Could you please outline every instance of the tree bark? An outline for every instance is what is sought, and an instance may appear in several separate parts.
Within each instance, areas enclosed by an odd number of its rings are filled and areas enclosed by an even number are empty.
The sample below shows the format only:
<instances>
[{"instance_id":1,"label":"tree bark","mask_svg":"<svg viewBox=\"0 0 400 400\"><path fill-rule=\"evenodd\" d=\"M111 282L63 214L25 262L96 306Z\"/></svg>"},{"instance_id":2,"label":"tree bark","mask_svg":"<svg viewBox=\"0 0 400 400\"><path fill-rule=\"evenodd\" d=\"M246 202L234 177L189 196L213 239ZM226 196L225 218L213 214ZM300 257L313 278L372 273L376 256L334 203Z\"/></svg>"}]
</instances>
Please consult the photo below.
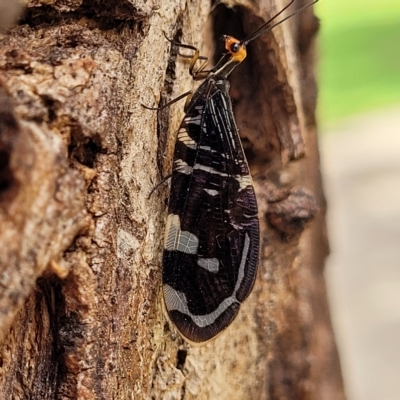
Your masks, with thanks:
<instances>
[{"instance_id":1,"label":"tree bark","mask_svg":"<svg viewBox=\"0 0 400 400\"><path fill-rule=\"evenodd\" d=\"M236 119L251 168L259 201L262 249L258 276L253 292L232 325L215 340L197 348L184 342L164 315L161 291L161 258L168 189L164 184L149 198L150 191L170 170L175 134L183 115L182 101L158 112L146 110L141 105L157 106L196 86L189 77L187 59L180 57L164 36L199 47L204 55L220 54L218 38L224 33L243 38L285 6L283 2L235 0L222 2L211 10L208 2L121 0L26 0L26 11L19 24L2 36L0 52L0 351L0 398L26 399L293 399L340 400L345 398L338 356L330 321L323 270L328 248L325 230L325 204L319 168L315 117L316 91L314 72L316 20L310 8L249 44L248 57L232 76L231 91ZM306 3L298 0L296 8Z\"/></svg>"}]
</instances>

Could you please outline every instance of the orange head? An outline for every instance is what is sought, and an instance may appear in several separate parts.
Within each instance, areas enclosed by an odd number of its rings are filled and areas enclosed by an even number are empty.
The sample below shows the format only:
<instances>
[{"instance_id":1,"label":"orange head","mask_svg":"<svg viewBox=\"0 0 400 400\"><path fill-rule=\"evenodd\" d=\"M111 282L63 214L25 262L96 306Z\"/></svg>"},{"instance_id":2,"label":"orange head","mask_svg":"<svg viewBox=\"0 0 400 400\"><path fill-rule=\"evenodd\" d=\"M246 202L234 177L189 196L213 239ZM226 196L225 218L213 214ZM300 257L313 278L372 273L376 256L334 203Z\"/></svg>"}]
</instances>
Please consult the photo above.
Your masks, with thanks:
<instances>
[{"instance_id":1,"label":"orange head","mask_svg":"<svg viewBox=\"0 0 400 400\"><path fill-rule=\"evenodd\" d=\"M239 63L241 63L246 57L247 53L246 48L246 46L237 39L231 36L225 35L224 34L222 38L225 42L225 48L231 56L233 61Z\"/></svg>"}]
</instances>

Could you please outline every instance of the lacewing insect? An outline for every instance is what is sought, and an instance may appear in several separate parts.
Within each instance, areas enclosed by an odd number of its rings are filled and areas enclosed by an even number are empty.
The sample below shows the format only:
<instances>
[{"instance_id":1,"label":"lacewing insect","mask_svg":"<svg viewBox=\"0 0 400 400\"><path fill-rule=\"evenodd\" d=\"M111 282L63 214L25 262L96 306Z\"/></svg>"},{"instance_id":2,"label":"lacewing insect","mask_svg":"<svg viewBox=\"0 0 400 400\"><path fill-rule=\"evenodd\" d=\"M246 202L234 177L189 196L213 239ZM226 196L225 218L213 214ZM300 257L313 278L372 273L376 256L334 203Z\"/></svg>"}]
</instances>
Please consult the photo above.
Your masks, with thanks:
<instances>
[{"instance_id":1,"label":"lacewing insect","mask_svg":"<svg viewBox=\"0 0 400 400\"><path fill-rule=\"evenodd\" d=\"M173 44L195 51L189 70L194 80L204 80L185 107L185 115L178 132L174 153L168 214L166 225L163 258L163 285L164 301L169 317L185 340L196 343L210 341L229 326L238 313L241 304L250 294L256 277L259 254L259 224L256 198L251 177L234 118L229 91L228 75L245 59L247 44L292 16L317 2L312 2L277 22L272 22L296 0L292 0L280 12L245 39L239 40L229 36L223 36L226 52L212 70L205 70L206 61L195 71L194 66L200 58L197 48L177 43Z\"/></svg>"}]
</instances>

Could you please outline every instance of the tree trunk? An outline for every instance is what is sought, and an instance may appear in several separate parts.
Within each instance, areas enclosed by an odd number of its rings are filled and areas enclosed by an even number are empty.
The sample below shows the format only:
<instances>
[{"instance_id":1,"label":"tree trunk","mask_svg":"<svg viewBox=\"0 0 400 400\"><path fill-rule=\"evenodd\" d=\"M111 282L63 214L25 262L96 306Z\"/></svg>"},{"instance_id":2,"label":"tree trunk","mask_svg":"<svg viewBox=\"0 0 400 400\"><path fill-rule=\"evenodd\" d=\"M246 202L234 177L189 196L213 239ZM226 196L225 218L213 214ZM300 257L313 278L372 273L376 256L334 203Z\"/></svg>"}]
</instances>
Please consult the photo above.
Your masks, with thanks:
<instances>
[{"instance_id":1,"label":"tree trunk","mask_svg":"<svg viewBox=\"0 0 400 400\"><path fill-rule=\"evenodd\" d=\"M161 288L161 258L168 189L164 184L149 198L150 190L170 171L174 140L183 112L182 101L158 112L146 110L141 105L157 106L196 86L189 77L187 58L180 57L164 36L199 47L204 55L220 54L218 38L224 33L243 38L285 6L282 1L224 1L211 10L208 2L121 0L25 0L28 6L20 24L2 36L0 52L0 304L1 330L0 397L20 399L294 399L336 400L345 398L338 357L331 326L322 266L328 250L325 228L325 206L319 169L315 116L314 38L318 25L310 8L255 40L248 48L249 56L231 77L231 92L236 118L253 176L259 203L262 249L256 286L232 325L215 340L197 348L184 342L164 315ZM295 1L295 9L307 2Z\"/></svg>"}]
</instances>

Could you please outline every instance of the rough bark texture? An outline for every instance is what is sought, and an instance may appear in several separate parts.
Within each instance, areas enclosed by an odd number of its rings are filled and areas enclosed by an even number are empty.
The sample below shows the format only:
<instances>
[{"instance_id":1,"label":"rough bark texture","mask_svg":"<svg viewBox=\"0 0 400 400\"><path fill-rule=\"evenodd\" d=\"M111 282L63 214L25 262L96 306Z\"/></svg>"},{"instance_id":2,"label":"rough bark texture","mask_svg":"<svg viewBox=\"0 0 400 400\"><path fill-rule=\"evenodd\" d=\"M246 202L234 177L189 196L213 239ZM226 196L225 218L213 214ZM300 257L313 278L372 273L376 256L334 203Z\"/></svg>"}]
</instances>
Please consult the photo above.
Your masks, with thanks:
<instances>
[{"instance_id":1,"label":"rough bark texture","mask_svg":"<svg viewBox=\"0 0 400 400\"><path fill-rule=\"evenodd\" d=\"M249 57L234 73L231 80L235 114L254 178L259 202L262 236L260 268L255 288L233 325L212 342L200 347L189 346L180 338L164 316L161 293L161 255L168 186L164 185L148 199L148 194L161 177L169 173L175 132L183 115L182 102L156 113L142 108L141 103L153 106L171 99L193 87L187 71L187 59L180 58L163 35L200 47L205 55L220 54L218 39L223 32L242 38L283 7L282 1L225 0L211 12L209 2L106 0L25 0L27 9L19 24L2 36L0 51L0 355L0 398L33 399L291 399L340 400L345 398L337 352L330 322L323 272L324 258L328 252L324 218L325 206L319 169L315 117L314 37L319 26L310 8L249 45Z\"/></svg>"}]
</instances>

